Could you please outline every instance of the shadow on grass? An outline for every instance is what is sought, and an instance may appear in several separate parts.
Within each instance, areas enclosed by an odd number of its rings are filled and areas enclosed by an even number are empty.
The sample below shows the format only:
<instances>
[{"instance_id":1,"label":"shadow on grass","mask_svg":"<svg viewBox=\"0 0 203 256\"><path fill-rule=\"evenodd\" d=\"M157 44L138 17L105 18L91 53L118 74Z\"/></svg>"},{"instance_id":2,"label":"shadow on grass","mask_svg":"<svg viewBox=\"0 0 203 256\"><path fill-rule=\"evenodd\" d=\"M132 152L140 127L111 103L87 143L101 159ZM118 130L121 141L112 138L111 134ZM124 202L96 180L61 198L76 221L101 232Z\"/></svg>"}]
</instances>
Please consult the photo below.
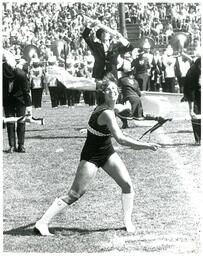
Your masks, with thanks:
<instances>
[{"instance_id":1,"label":"shadow on grass","mask_svg":"<svg viewBox=\"0 0 203 256\"><path fill-rule=\"evenodd\" d=\"M56 236L59 232L62 236L70 235L70 233L78 233L81 235L89 234L99 232L117 231L121 231L126 229L124 227L118 228L110 228L90 229L71 228L57 227L50 227L49 229L51 233L56 234ZM37 233L34 229L35 222L27 225L21 226L20 227L9 230L3 232L3 235L20 236L40 236L38 231Z\"/></svg>"},{"instance_id":2,"label":"shadow on grass","mask_svg":"<svg viewBox=\"0 0 203 256\"><path fill-rule=\"evenodd\" d=\"M52 129L47 129L49 128L43 129L44 128L40 129L29 129L31 130L27 129L26 132L33 132L44 131L42 132L47 131L54 130L54 128Z\"/></svg>"},{"instance_id":3,"label":"shadow on grass","mask_svg":"<svg viewBox=\"0 0 203 256\"><path fill-rule=\"evenodd\" d=\"M72 139L77 138L75 139L80 138L86 138L86 136L77 136L79 135L73 136L45 136L38 135L34 136L28 136L27 135L26 140L29 139L27 140L32 139L38 139L42 140L57 139Z\"/></svg>"},{"instance_id":4,"label":"shadow on grass","mask_svg":"<svg viewBox=\"0 0 203 256\"><path fill-rule=\"evenodd\" d=\"M179 134L188 133L193 133L193 131L191 130L178 130L180 131L166 132L163 134L172 134L181 133Z\"/></svg>"}]
</instances>

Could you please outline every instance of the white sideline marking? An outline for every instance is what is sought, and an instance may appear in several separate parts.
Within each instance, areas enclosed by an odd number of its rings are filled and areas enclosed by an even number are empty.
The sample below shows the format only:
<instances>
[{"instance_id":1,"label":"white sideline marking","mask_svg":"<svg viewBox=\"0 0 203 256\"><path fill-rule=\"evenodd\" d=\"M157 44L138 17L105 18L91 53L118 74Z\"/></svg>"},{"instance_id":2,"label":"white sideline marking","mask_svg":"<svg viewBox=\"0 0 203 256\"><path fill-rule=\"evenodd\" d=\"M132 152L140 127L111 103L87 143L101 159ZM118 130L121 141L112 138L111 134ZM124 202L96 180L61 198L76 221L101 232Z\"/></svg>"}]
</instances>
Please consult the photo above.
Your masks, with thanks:
<instances>
[{"instance_id":1,"label":"white sideline marking","mask_svg":"<svg viewBox=\"0 0 203 256\"><path fill-rule=\"evenodd\" d=\"M180 252L178 253L192 253L198 247L196 241L188 241L188 237L181 234L172 234L160 236L161 235L152 235L148 234L143 236L134 235L125 237L121 237L116 235L112 238L109 244L115 248L122 248L126 243L131 242L136 242L138 247L142 246L146 246L150 248L153 247L157 247L167 245L174 247L168 249L173 251L175 250ZM190 176L187 171L187 166L184 165L183 159L175 148L166 149L169 156L173 162L176 170L176 174L180 177L180 183L182 184L183 188L187 195L193 208L194 214L200 216L201 210L201 196L198 192L193 183ZM164 132L164 127L159 128L160 133L158 135L164 144L169 144L173 145L174 142ZM160 253L164 255L167 251L161 251Z\"/></svg>"},{"instance_id":2,"label":"white sideline marking","mask_svg":"<svg viewBox=\"0 0 203 256\"><path fill-rule=\"evenodd\" d=\"M114 252L115 248L118 250L126 245L128 246L128 248L134 249L134 253L135 251L137 256L138 254L136 253L143 253L143 248L148 247L149 249L152 248L150 255L156 253L161 253L158 255L165 255L170 252L171 253L175 252L178 253L187 253L187 255L195 255L193 254L189 254L195 251L197 247L196 241L188 241L188 236L181 235L177 234L159 235L155 235L147 234L143 236L141 235L134 235L121 237L116 235L107 243L104 246L104 247L113 249L110 251ZM163 246L163 250L160 251L160 250ZM144 254L139 254L142 255L146 255ZM168 248L165 247L167 246ZM157 247L157 252L156 250Z\"/></svg>"},{"instance_id":3,"label":"white sideline marking","mask_svg":"<svg viewBox=\"0 0 203 256\"><path fill-rule=\"evenodd\" d=\"M197 213L200 214L201 212L201 202L200 193L198 193L197 189L193 188L195 187L195 183L193 186L193 182L190 175L188 175L187 168L189 168L185 165L184 164L183 158L180 156L178 151L174 148L169 148L167 151L176 168L176 172L179 177L180 177L180 181L182 184L185 191L190 199L191 203L191 205L194 209L196 214ZM173 145L174 142L170 139L170 137L165 134L164 131L163 127L162 127L158 130L161 131L158 135L162 141L164 143Z\"/></svg>"}]
</instances>

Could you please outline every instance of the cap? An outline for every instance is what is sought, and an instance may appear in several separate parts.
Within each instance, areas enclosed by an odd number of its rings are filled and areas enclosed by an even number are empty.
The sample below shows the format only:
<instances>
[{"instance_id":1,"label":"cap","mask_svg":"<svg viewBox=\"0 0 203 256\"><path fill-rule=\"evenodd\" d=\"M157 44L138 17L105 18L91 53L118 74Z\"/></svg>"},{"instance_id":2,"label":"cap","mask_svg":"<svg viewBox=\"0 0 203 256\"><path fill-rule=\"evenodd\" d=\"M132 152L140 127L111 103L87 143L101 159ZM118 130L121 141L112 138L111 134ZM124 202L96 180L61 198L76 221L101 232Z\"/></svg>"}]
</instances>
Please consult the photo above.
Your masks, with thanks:
<instances>
[{"instance_id":1,"label":"cap","mask_svg":"<svg viewBox=\"0 0 203 256\"><path fill-rule=\"evenodd\" d=\"M148 39L145 39L144 43L143 44L143 49L150 49L151 47L151 46Z\"/></svg>"},{"instance_id":2,"label":"cap","mask_svg":"<svg viewBox=\"0 0 203 256\"><path fill-rule=\"evenodd\" d=\"M57 61L57 60L56 56L50 56L48 59L48 63L56 63Z\"/></svg>"}]
</instances>

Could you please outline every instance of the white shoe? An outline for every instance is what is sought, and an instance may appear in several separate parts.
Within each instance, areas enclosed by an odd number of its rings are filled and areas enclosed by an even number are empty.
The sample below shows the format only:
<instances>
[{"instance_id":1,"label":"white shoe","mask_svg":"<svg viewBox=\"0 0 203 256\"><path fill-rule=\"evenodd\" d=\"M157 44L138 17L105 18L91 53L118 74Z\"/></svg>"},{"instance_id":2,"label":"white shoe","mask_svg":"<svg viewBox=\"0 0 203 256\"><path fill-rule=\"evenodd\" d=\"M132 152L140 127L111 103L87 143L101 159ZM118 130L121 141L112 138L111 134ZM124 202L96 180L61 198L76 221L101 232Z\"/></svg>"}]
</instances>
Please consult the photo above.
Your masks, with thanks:
<instances>
[{"instance_id":1,"label":"white shoe","mask_svg":"<svg viewBox=\"0 0 203 256\"><path fill-rule=\"evenodd\" d=\"M37 221L35 225L35 230L36 228L38 232L39 230L39 233L43 236L52 236L55 234L50 233L48 227L48 225L44 223L43 224L40 220L38 221Z\"/></svg>"}]
</instances>

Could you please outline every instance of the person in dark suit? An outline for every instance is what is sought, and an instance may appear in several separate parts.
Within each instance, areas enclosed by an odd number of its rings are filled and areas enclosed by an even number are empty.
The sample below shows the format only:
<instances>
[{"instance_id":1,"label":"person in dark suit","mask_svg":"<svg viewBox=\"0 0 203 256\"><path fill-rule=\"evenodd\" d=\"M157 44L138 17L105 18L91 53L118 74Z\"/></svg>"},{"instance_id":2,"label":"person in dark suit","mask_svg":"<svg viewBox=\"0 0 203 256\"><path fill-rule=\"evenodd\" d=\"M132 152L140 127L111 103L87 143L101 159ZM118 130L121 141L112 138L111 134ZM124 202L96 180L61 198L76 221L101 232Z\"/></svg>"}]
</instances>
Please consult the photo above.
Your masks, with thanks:
<instances>
[{"instance_id":1,"label":"person in dark suit","mask_svg":"<svg viewBox=\"0 0 203 256\"><path fill-rule=\"evenodd\" d=\"M118 41L118 42L115 43L110 40L110 34L106 32L101 28L99 28L96 32L96 37L98 41L95 41L90 34L91 34L92 28L99 24L96 22L91 24L91 28L86 27L82 34L82 37L90 48L91 52L95 59L93 70L92 77L98 80L102 80L105 75L110 72L117 78L117 58L119 54L123 54L126 52L131 51L134 49L133 45L129 43L127 39L125 39L119 32L117 37Z\"/></svg>"},{"instance_id":2,"label":"person in dark suit","mask_svg":"<svg viewBox=\"0 0 203 256\"><path fill-rule=\"evenodd\" d=\"M29 114L31 119L32 113L32 104L30 94L30 84L27 76L25 72L20 69L15 67L16 64L14 56L10 53L4 50L3 55L3 105L5 117L18 117L26 115L24 114ZM15 123L7 123L7 130L10 149L6 152L11 153L15 151L25 153L24 141L25 139L25 123L19 122L17 125L17 131L18 147L16 147Z\"/></svg>"},{"instance_id":3,"label":"person in dark suit","mask_svg":"<svg viewBox=\"0 0 203 256\"><path fill-rule=\"evenodd\" d=\"M186 75L186 77L184 85L184 97L187 99L189 107L189 113L191 117L192 125L195 141L199 146L201 143L201 119L196 116L201 114L201 57L199 57L191 66Z\"/></svg>"}]
</instances>

